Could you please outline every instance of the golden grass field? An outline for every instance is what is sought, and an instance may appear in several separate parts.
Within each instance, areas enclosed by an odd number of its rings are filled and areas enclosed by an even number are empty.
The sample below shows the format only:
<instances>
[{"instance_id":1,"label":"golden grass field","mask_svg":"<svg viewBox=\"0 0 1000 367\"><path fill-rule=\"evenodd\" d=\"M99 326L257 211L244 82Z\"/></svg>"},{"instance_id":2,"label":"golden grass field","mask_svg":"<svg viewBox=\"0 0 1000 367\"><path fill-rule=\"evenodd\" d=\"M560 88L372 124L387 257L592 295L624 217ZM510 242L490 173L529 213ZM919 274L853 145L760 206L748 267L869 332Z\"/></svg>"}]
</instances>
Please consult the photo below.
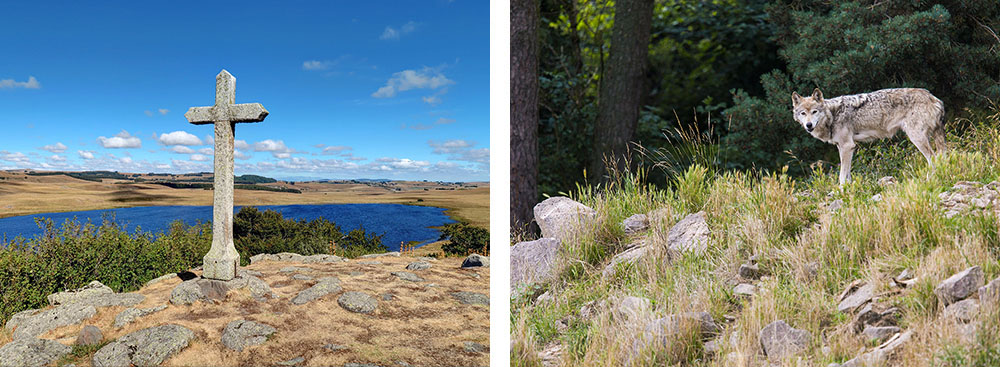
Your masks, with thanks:
<instances>
[{"instance_id":1,"label":"golden grass field","mask_svg":"<svg viewBox=\"0 0 1000 367\"><path fill-rule=\"evenodd\" d=\"M106 179L101 182L86 181L64 175L32 176L17 171L0 171L0 218L41 213L90 210L142 206L185 205L212 205L212 191L201 189L177 189L151 183L137 183L127 180ZM387 184L300 182L293 184L285 182L264 185L299 189L302 194L236 189L234 195L235 206L256 205L327 204L356 203L391 203L433 206L449 209L445 212L454 219L467 221L473 225L489 229L489 183L475 183L476 188L460 188L428 182L406 181L395 181Z\"/></svg>"}]
</instances>

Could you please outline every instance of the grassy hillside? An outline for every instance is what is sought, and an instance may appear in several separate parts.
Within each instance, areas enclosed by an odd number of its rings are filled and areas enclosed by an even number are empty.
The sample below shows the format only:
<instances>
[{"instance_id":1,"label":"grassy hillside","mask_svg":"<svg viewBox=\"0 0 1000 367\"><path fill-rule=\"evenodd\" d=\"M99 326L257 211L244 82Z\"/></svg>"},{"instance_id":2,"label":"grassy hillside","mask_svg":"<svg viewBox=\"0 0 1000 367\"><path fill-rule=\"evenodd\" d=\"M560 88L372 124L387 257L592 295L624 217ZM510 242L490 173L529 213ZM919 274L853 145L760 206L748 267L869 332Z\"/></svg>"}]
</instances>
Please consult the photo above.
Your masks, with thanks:
<instances>
[{"instance_id":1,"label":"grassy hillside","mask_svg":"<svg viewBox=\"0 0 1000 367\"><path fill-rule=\"evenodd\" d=\"M981 265L987 282L1000 276L998 218L993 210L975 210L946 218L938 196L960 181L1000 182L1000 113L949 122L949 152L936 158L932 169L905 138L861 147L855 159L854 183L838 189L836 173L829 165L816 165L808 177L794 179L781 173L723 172L697 165L679 171L668 189L646 185L643 173L621 173L609 186L599 189L582 188L569 196L598 211L598 217L572 239L563 239L559 277L511 299L512 366L539 366L546 355L548 363L589 366L638 365L749 366L766 365L758 335L764 326L778 319L812 334L806 351L782 364L823 366L844 362L878 345L851 331L852 314L837 311L840 294L856 279L876 284L877 304L901 310L897 326L914 334L888 364L912 366L930 365L971 366L1000 365L1000 316L995 308L983 307L978 314L979 329L971 340L965 340L942 315L943 306L932 291L942 280L970 266ZM649 320L688 311L706 311L723 330L716 338L702 339L692 335L678 338L667 348L647 348L636 356L633 347L641 331L597 304L623 295L651 299L652 307L637 318ZM671 226L687 215L704 210L711 233L707 252L670 257L664 249ZM601 277L611 258L631 244L643 242L654 250L631 266L621 267L613 277ZM626 237L621 223L626 217L663 208L669 214L665 223L651 223L650 231ZM754 281L756 296L743 298L732 291L737 283L752 283L737 276L738 268L753 257L764 276ZM893 287L891 279L907 269L916 281L905 287ZM879 185L880 177L894 175L896 184ZM552 298L544 301L534 298L546 290ZM709 341L718 346L713 354L704 347ZM829 206L838 199L843 206L834 212Z\"/></svg>"}]
</instances>

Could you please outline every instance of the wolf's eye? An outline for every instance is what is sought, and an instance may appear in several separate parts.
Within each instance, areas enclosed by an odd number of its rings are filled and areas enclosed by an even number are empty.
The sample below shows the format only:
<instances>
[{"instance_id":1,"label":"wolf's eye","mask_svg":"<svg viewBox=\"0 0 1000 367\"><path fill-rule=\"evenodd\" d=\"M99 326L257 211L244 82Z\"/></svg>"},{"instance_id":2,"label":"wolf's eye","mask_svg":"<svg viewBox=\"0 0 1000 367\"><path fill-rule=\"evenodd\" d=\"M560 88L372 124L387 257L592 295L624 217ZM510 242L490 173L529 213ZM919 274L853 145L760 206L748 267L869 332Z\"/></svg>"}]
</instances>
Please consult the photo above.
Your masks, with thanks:
<instances>
[{"instance_id":1,"label":"wolf's eye","mask_svg":"<svg viewBox=\"0 0 1000 367\"><path fill-rule=\"evenodd\" d=\"M816 114L818 111L817 110L813 110L812 113L812 114Z\"/></svg>"},{"instance_id":2,"label":"wolf's eye","mask_svg":"<svg viewBox=\"0 0 1000 367\"><path fill-rule=\"evenodd\" d=\"M803 115L803 117L806 113L807 112L803 111L799 113L801 114L799 115Z\"/></svg>"}]
</instances>

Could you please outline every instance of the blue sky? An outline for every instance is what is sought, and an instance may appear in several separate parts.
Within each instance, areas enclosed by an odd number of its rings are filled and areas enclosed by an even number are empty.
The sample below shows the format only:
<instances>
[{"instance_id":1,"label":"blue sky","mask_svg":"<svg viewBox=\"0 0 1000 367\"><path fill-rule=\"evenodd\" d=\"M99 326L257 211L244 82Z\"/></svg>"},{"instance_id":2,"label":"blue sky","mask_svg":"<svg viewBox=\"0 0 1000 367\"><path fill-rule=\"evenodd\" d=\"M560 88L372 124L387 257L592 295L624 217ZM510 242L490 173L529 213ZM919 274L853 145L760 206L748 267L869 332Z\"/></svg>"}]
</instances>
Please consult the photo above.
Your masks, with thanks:
<instances>
[{"instance_id":1,"label":"blue sky","mask_svg":"<svg viewBox=\"0 0 1000 367\"><path fill-rule=\"evenodd\" d=\"M195 172L212 170L212 125L191 125L183 116L189 107L213 105L215 75L224 68L236 77L236 103L260 102L271 113L263 122L237 124L236 172L283 178L375 178L462 181L489 180L489 10L487 1L429 1L311 2L291 1L273 2L64 2L30 1L6 3L0 29L0 112L0 169L113 170L128 172Z\"/></svg>"}]
</instances>

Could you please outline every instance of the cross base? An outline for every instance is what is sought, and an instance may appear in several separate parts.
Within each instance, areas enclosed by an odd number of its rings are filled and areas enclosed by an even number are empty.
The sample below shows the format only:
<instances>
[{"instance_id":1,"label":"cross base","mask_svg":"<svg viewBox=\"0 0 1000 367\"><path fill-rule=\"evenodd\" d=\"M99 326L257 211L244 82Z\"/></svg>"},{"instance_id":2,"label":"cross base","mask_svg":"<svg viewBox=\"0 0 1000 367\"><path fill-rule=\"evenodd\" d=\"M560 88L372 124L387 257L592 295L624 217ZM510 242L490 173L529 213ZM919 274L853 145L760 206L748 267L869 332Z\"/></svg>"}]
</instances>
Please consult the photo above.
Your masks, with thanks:
<instances>
[{"instance_id":1,"label":"cross base","mask_svg":"<svg viewBox=\"0 0 1000 367\"><path fill-rule=\"evenodd\" d=\"M216 254L211 251L203 258L203 278L228 281L235 277L240 258L237 252Z\"/></svg>"}]
</instances>

